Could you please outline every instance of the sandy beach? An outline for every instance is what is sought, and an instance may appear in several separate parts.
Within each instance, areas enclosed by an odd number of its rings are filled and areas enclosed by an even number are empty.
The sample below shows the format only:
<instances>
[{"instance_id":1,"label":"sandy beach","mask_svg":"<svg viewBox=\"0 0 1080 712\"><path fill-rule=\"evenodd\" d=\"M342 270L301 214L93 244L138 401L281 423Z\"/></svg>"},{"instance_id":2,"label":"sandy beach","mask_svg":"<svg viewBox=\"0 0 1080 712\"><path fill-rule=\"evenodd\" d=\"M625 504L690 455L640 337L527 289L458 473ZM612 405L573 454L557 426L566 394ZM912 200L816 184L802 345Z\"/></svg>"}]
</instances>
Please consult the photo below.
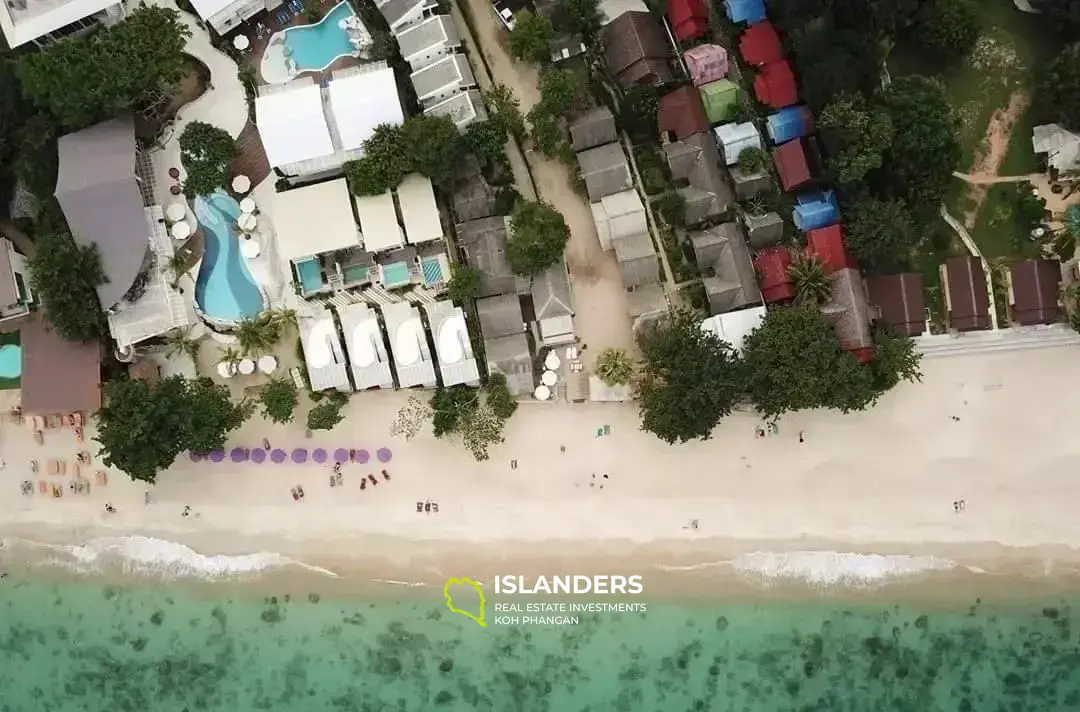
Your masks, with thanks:
<instances>
[{"instance_id":1,"label":"sandy beach","mask_svg":"<svg viewBox=\"0 0 1080 712\"><path fill-rule=\"evenodd\" d=\"M777 436L755 438L756 418L738 413L724 421L711 440L671 448L638 429L636 409L630 405L572 405L523 403L489 462L477 463L456 443L438 441L426 432L409 441L389 437L389 425L408 393L364 393L353 396L346 421L335 431L305 439L300 414L290 426L272 426L255 417L228 444L255 447L267 436L275 447L390 448L394 457L385 466L393 479L361 491L357 481L384 466L345 464L343 487L329 488L330 465L196 463L183 456L149 488L114 472L107 487L95 487L89 496L21 496L18 488L23 479L61 481L62 477L30 474L29 460L73 456L78 449L71 431L48 431L44 447L35 444L28 429L4 422L0 438L7 492L0 502L0 519L9 544L18 539L69 545L134 535L182 543L203 555L273 552L329 567L354 567L388 579L433 580L463 567L484 571L554 570L576 557L649 562L650 566L690 570L758 552L851 552L942 559L981 571L1068 572L1080 561L1080 526L1071 503L1080 500L1080 481L1074 475L1080 444L1072 432L1080 407L1066 392L1078 351L1067 347L926 360L922 384L902 385L867 414L801 413L782 419ZM743 558L745 566L793 572L815 563L773 557ZM417 502L438 502L438 513L417 513ZM307 495L295 503L288 490L299 483ZM967 506L958 514L952 504L962 498ZM610 435L596 435L607 424Z\"/></svg>"}]
</instances>

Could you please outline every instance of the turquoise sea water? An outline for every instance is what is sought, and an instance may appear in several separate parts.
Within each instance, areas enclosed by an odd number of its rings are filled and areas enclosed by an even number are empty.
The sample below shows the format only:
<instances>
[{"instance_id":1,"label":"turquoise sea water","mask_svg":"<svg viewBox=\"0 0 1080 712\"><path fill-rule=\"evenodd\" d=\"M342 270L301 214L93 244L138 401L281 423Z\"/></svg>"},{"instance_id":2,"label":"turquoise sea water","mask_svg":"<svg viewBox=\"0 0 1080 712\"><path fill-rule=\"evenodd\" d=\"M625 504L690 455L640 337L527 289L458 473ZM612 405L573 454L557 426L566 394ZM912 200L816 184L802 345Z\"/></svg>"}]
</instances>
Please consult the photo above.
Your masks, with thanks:
<instances>
[{"instance_id":1,"label":"turquoise sea water","mask_svg":"<svg viewBox=\"0 0 1080 712\"><path fill-rule=\"evenodd\" d=\"M494 625L483 628L447 611L436 595L367 603L310 595L243 598L236 588L222 588L212 595L161 588L108 586L87 582L62 584L18 581L12 576L0 582L0 709L9 712L193 712L197 710L382 711L457 710L595 712L720 710L737 712L842 711L1048 712L1080 709L1080 648L1069 602L1011 604L1008 609L973 603L951 612L898 606L850 607L811 605L650 604L645 614L597 614L584 617L579 625L556 627Z\"/></svg>"}]
</instances>

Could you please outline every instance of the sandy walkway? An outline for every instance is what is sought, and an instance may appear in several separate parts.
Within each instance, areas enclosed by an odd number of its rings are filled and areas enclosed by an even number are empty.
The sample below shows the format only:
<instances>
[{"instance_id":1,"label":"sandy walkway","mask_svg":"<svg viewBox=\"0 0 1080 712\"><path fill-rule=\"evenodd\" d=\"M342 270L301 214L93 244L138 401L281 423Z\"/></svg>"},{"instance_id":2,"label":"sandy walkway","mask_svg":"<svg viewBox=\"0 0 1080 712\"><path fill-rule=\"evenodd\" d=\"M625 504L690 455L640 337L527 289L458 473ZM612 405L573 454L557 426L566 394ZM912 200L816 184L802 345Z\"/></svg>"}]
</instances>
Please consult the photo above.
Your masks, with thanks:
<instances>
[{"instance_id":1,"label":"sandy walkway","mask_svg":"<svg viewBox=\"0 0 1080 712\"><path fill-rule=\"evenodd\" d=\"M1013 93L1007 106L994 112L988 125L984 139L985 146L980 146L981 153L976 156L975 164L970 172L967 189L969 198L968 208L964 216L964 223L968 229L973 229L980 210L987 196L987 186L997 174L1000 165L1007 154L1013 127L1031 102L1030 92L1022 90Z\"/></svg>"}]
</instances>

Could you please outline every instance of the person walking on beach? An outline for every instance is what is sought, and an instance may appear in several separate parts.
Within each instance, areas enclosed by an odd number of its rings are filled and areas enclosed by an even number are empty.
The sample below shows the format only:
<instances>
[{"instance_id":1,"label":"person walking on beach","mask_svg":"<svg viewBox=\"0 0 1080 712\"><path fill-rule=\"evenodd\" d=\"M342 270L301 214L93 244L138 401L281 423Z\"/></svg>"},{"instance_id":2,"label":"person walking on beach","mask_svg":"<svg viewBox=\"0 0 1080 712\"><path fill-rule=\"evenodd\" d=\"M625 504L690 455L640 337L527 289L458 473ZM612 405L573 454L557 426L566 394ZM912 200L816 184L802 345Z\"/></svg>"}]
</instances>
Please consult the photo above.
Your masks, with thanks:
<instances>
[{"instance_id":1,"label":"person walking on beach","mask_svg":"<svg viewBox=\"0 0 1080 712\"><path fill-rule=\"evenodd\" d=\"M804 435L804 431L799 431L798 435L798 439L799 443L803 443L805 442Z\"/></svg>"}]
</instances>

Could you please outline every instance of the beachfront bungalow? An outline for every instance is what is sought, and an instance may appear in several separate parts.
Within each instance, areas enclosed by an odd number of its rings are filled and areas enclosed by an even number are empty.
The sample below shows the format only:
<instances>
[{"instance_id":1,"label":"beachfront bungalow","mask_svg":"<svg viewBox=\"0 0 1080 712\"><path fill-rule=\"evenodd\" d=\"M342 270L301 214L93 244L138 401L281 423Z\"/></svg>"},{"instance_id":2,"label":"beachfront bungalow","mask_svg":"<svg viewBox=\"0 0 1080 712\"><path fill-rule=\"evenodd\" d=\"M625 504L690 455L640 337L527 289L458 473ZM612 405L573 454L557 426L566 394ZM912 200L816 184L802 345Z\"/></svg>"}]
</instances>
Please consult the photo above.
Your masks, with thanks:
<instances>
[{"instance_id":1,"label":"beachfront bungalow","mask_svg":"<svg viewBox=\"0 0 1080 712\"><path fill-rule=\"evenodd\" d=\"M377 313L367 304L336 304L353 382L357 390L365 390L375 388L392 388L394 384L389 357Z\"/></svg>"},{"instance_id":2,"label":"beachfront bungalow","mask_svg":"<svg viewBox=\"0 0 1080 712\"><path fill-rule=\"evenodd\" d=\"M753 215L747 214L743 215L742 220L745 227L748 243L755 250L759 250L777 245L783 239L784 233L783 219L776 212L770 212L760 215Z\"/></svg>"},{"instance_id":3,"label":"beachfront bungalow","mask_svg":"<svg viewBox=\"0 0 1080 712\"><path fill-rule=\"evenodd\" d=\"M666 94L660 99L657 118L660 135L671 140L681 140L709 129L710 123L698 88L687 85Z\"/></svg>"},{"instance_id":4,"label":"beachfront bungalow","mask_svg":"<svg viewBox=\"0 0 1080 712\"><path fill-rule=\"evenodd\" d=\"M742 151L750 148L763 149L761 135L754 123L750 122L724 124L714 129L714 133L725 163L729 166L735 166Z\"/></svg>"},{"instance_id":5,"label":"beachfront bungalow","mask_svg":"<svg viewBox=\"0 0 1080 712\"><path fill-rule=\"evenodd\" d=\"M628 161L621 143L614 142L579 152L577 156L581 176L585 184L590 201L594 202L610 195L633 188L633 180Z\"/></svg>"},{"instance_id":6,"label":"beachfront bungalow","mask_svg":"<svg viewBox=\"0 0 1080 712\"><path fill-rule=\"evenodd\" d=\"M396 34L406 27L421 21L425 14L438 8L438 0L376 0L375 6L386 21L392 34Z\"/></svg>"},{"instance_id":7,"label":"beachfront bungalow","mask_svg":"<svg viewBox=\"0 0 1080 712\"><path fill-rule=\"evenodd\" d=\"M335 257L336 253L351 253L361 246L360 236L352 209L352 198L345 178L303 186L274 194L270 209L275 228L275 237L278 256L283 262L286 273L293 275L301 296L310 297L343 285L348 267L340 266ZM359 280L353 272L347 272L351 283L367 281L366 268L364 278ZM318 216L318 229L312 229L312 215Z\"/></svg>"},{"instance_id":8,"label":"beachfront bungalow","mask_svg":"<svg viewBox=\"0 0 1080 712\"><path fill-rule=\"evenodd\" d=\"M844 244L844 236L842 226L838 224L808 231L807 238L806 255L817 259L821 264L825 273L829 275L844 269L858 269L857 263Z\"/></svg>"},{"instance_id":9,"label":"beachfront bungalow","mask_svg":"<svg viewBox=\"0 0 1080 712\"><path fill-rule=\"evenodd\" d=\"M335 390L342 391L352 391L345 355L332 314L326 307L309 304L297 317L300 338L309 384L313 391Z\"/></svg>"},{"instance_id":10,"label":"beachfront bungalow","mask_svg":"<svg viewBox=\"0 0 1080 712\"><path fill-rule=\"evenodd\" d=\"M381 306L398 378L398 385L402 388L423 387L428 389L436 386L434 364L418 309L407 302L395 302Z\"/></svg>"},{"instance_id":11,"label":"beachfront bungalow","mask_svg":"<svg viewBox=\"0 0 1080 712\"><path fill-rule=\"evenodd\" d=\"M709 30L709 11L705 0L670 0L667 4L667 18L676 37L681 43L705 36Z\"/></svg>"},{"instance_id":12,"label":"beachfront bungalow","mask_svg":"<svg viewBox=\"0 0 1080 712\"><path fill-rule=\"evenodd\" d=\"M719 45L706 43L698 45L683 52L683 58L694 86L699 87L705 84L725 78L730 68L727 50Z\"/></svg>"},{"instance_id":13,"label":"beachfront bungalow","mask_svg":"<svg viewBox=\"0 0 1080 712\"><path fill-rule=\"evenodd\" d=\"M754 265L763 299L768 304L774 304L788 301L794 298L796 290L788 271L792 261L791 253L786 247L778 246L760 251L754 259Z\"/></svg>"},{"instance_id":14,"label":"beachfront bungalow","mask_svg":"<svg viewBox=\"0 0 1080 712\"><path fill-rule=\"evenodd\" d=\"M460 132L474 122L487 120L488 114L481 93L476 88L457 92L437 103L424 107L424 115L445 116L451 119Z\"/></svg>"},{"instance_id":15,"label":"beachfront bungalow","mask_svg":"<svg viewBox=\"0 0 1080 712\"><path fill-rule=\"evenodd\" d=\"M36 309L20 324L21 368L20 380L21 396L21 407L24 414L45 416L78 412L88 414L97 411L102 406L101 381L102 346L96 341L84 343L65 340L47 321L43 312Z\"/></svg>"},{"instance_id":16,"label":"beachfront bungalow","mask_svg":"<svg viewBox=\"0 0 1080 712\"><path fill-rule=\"evenodd\" d=\"M753 85L755 94L759 102L774 109L778 109L795 104L798 100L798 91L796 81L789 63L785 60L766 64L755 78Z\"/></svg>"},{"instance_id":17,"label":"beachfront bungalow","mask_svg":"<svg viewBox=\"0 0 1080 712\"><path fill-rule=\"evenodd\" d=\"M991 327L987 278L981 262L978 258L969 255L951 257L939 268L942 282L946 308L950 328L960 332L986 330Z\"/></svg>"},{"instance_id":18,"label":"beachfront bungalow","mask_svg":"<svg viewBox=\"0 0 1080 712\"><path fill-rule=\"evenodd\" d=\"M714 124L734 120L739 108L741 100L741 93L738 85L727 79L722 79L700 86L699 90L709 124Z\"/></svg>"},{"instance_id":19,"label":"beachfront bungalow","mask_svg":"<svg viewBox=\"0 0 1080 712\"><path fill-rule=\"evenodd\" d=\"M873 360L875 350L870 328L870 314L868 301L861 275L858 269L849 267L832 272L830 279L832 288L830 301L821 308L821 312L832 326L842 348L852 354L859 363L867 363Z\"/></svg>"},{"instance_id":20,"label":"beachfront bungalow","mask_svg":"<svg viewBox=\"0 0 1080 712\"><path fill-rule=\"evenodd\" d=\"M405 244L405 237L403 229L399 224L392 191L388 190L381 194L365 196L353 196L352 201L355 207L357 219L360 228L361 240L366 251L373 254L388 252L401 249Z\"/></svg>"},{"instance_id":21,"label":"beachfront bungalow","mask_svg":"<svg viewBox=\"0 0 1080 712\"><path fill-rule=\"evenodd\" d=\"M590 110L569 125L569 129L571 141L571 146L576 153L618 141L618 133L614 117L610 109L604 105Z\"/></svg>"},{"instance_id":22,"label":"beachfront bungalow","mask_svg":"<svg viewBox=\"0 0 1080 712\"><path fill-rule=\"evenodd\" d=\"M401 57L408 63L413 71L419 71L463 46L453 19L448 15L434 15L414 25L402 28L395 36Z\"/></svg>"},{"instance_id":23,"label":"beachfront bungalow","mask_svg":"<svg viewBox=\"0 0 1080 712\"><path fill-rule=\"evenodd\" d=\"M745 22L752 25L766 20L766 12L764 0L723 0L723 5L728 18L734 23L740 23Z\"/></svg>"},{"instance_id":24,"label":"beachfront bungalow","mask_svg":"<svg viewBox=\"0 0 1080 712\"><path fill-rule=\"evenodd\" d=\"M405 241L415 245L443 239L443 234L438 207L436 201L431 180L419 173L413 173L406 176L396 188L401 214L403 220Z\"/></svg>"},{"instance_id":25,"label":"beachfront bungalow","mask_svg":"<svg viewBox=\"0 0 1080 712\"><path fill-rule=\"evenodd\" d=\"M479 386L479 372L463 310L446 299L432 303L427 303L422 306L426 312L434 345L443 387L449 387L455 385Z\"/></svg>"},{"instance_id":26,"label":"beachfront bungalow","mask_svg":"<svg viewBox=\"0 0 1080 712\"><path fill-rule=\"evenodd\" d=\"M768 309L764 306L752 306L747 308L713 315L705 319L701 325L702 330L712 333L722 340L728 343L736 352L741 354L746 337L763 324Z\"/></svg>"},{"instance_id":27,"label":"beachfront bungalow","mask_svg":"<svg viewBox=\"0 0 1080 712\"><path fill-rule=\"evenodd\" d=\"M270 165L291 179L309 181L340 174L343 163L363 157L363 144L380 124L401 125L405 119L393 70L384 62L374 62L334 72L327 86L321 87L308 76L282 84L260 86L255 102L256 124Z\"/></svg>"},{"instance_id":28,"label":"beachfront bungalow","mask_svg":"<svg viewBox=\"0 0 1080 712\"><path fill-rule=\"evenodd\" d=\"M670 65L674 53L658 20L649 11L625 11L603 28L601 37L608 71L622 87L627 88L637 85L661 85L672 81L674 77Z\"/></svg>"},{"instance_id":29,"label":"beachfront bungalow","mask_svg":"<svg viewBox=\"0 0 1080 712\"><path fill-rule=\"evenodd\" d=\"M457 242L464 256L465 263L480 273L480 284L476 297L486 297L504 294L524 293L528 291L528 280L517 276L511 269L507 255L509 218L505 216L492 216L456 225Z\"/></svg>"},{"instance_id":30,"label":"beachfront bungalow","mask_svg":"<svg viewBox=\"0 0 1080 712\"><path fill-rule=\"evenodd\" d=\"M567 266L565 260L560 261L533 279L530 286L531 298L537 331L536 337L541 346L552 347L577 342L577 336L573 320L572 295Z\"/></svg>"},{"instance_id":31,"label":"beachfront bungalow","mask_svg":"<svg viewBox=\"0 0 1080 712\"><path fill-rule=\"evenodd\" d=\"M739 309L748 305L761 303L762 299L750 253L741 226L730 221L690 235L690 240L703 281L711 315Z\"/></svg>"},{"instance_id":32,"label":"beachfront bungalow","mask_svg":"<svg viewBox=\"0 0 1080 712\"><path fill-rule=\"evenodd\" d=\"M689 186L678 189L685 202L685 225L692 226L721 215L731 206L734 197L721 164L719 153L711 134L703 131L684 140L665 144L664 149L672 178L676 181L687 180Z\"/></svg>"},{"instance_id":33,"label":"beachfront bungalow","mask_svg":"<svg viewBox=\"0 0 1080 712\"><path fill-rule=\"evenodd\" d=\"M603 197L590 205L602 250L614 250L625 287L632 288L659 282L658 256L650 237L645 208L636 190L631 189Z\"/></svg>"},{"instance_id":34,"label":"beachfront bungalow","mask_svg":"<svg viewBox=\"0 0 1080 712\"><path fill-rule=\"evenodd\" d=\"M894 333L914 337L925 333L928 319L922 276L918 273L904 273L900 274L872 276L865 279L869 301L872 309L876 312L877 321L885 326Z\"/></svg>"},{"instance_id":35,"label":"beachfront bungalow","mask_svg":"<svg viewBox=\"0 0 1080 712\"><path fill-rule=\"evenodd\" d=\"M771 22L764 21L753 25L743 32L739 42L739 51L745 63L752 66L762 66L771 63L780 61L785 57L779 36Z\"/></svg>"},{"instance_id":36,"label":"beachfront bungalow","mask_svg":"<svg viewBox=\"0 0 1080 712\"><path fill-rule=\"evenodd\" d=\"M632 328L636 329L638 320L649 320L659 315L667 313L671 308L662 283L653 283L638 286L626 293L628 314L635 323Z\"/></svg>"},{"instance_id":37,"label":"beachfront bungalow","mask_svg":"<svg viewBox=\"0 0 1080 712\"><path fill-rule=\"evenodd\" d=\"M783 108L769 116L767 120L767 131L771 140L775 144L781 144L811 135L814 130L813 114L806 106L792 106Z\"/></svg>"},{"instance_id":38,"label":"beachfront bungalow","mask_svg":"<svg viewBox=\"0 0 1080 712\"><path fill-rule=\"evenodd\" d=\"M772 150L774 164L782 189L786 192L792 192L811 183L812 177L804 146L801 140L793 140L779 146Z\"/></svg>"},{"instance_id":39,"label":"beachfront bungalow","mask_svg":"<svg viewBox=\"0 0 1080 712\"><path fill-rule=\"evenodd\" d=\"M424 108L433 107L461 92L476 88L477 84L467 58L464 54L450 54L412 73L410 79L414 87L418 100Z\"/></svg>"},{"instance_id":40,"label":"beachfront bungalow","mask_svg":"<svg viewBox=\"0 0 1080 712\"><path fill-rule=\"evenodd\" d=\"M841 217L837 200L832 190L808 193L797 196L795 206L793 210L792 221L798 229L805 232L814 229L824 227L840 222Z\"/></svg>"},{"instance_id":41,"label":"beachfront bungalow","mask_svg":"<svg viewBox=\"0 0 1080 712\"><path fill-rule=\"evenodd\" d=\"M519 298L516 294L505 294L477 299L475 303L484 345L484 349L489 374L499 373L505 376L510 393L517 396L532 394L535 385L532 356L526 334L526 328Z\"/></svg>"},{"instance_id":42,"label":"beachfront bungalow","mask_svg":"<svg viewBox=\"0 0 1080 712\"><path fill-rule=\"evenodd\" d=\"M1060 299L1060 287L1062 276L1060 261L1041 258L1033 258L1011 265L1008 275L1008 290L1012 321L1021 325L1054 324L1063 320L1065 314Z\"/></svg>"}]
</instances>

